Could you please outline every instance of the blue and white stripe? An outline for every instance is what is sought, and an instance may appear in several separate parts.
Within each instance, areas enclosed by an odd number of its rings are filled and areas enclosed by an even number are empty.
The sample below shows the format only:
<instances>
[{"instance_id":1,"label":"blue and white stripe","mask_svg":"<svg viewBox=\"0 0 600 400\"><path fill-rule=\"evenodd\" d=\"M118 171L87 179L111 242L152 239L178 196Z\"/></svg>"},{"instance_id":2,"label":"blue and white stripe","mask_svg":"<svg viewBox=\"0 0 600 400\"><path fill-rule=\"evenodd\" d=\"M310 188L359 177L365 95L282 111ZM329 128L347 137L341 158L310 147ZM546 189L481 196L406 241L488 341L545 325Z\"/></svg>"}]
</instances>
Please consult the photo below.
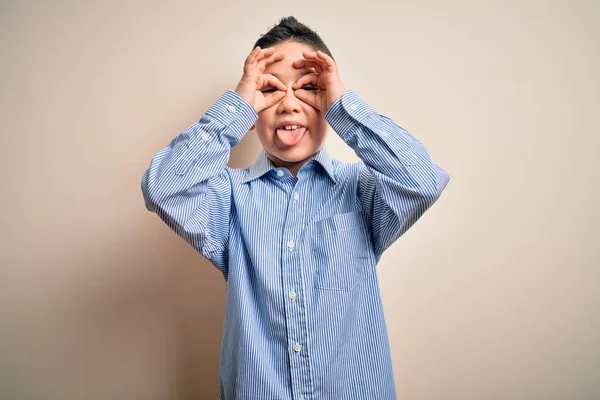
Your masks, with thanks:
<instances>
[{"instance_id":1,"label":"blue and white stripe","mask_svg":"<svg viewBox=\"0 0 600 400\"><path fill-rule=\"evenodd\" d=\"M425 147L415 138L389 118L375 112L354 92L348 91L330 107L324 117L333 129L356 153L362 161L349 163L332 160L325 147L293 177L286 168L276 168L261 150L254 165L243 170L227 167L231 148L241 140L258 117L252 106L232 91L227 91L203 116L158 153L143 176L141 184L146 206L220 270L226 280L227 296L223 337L219 366L219 398L223 400L242 399L348 399L383 400L396 398L389 343L375 267L383 252L414 223L438 198L449 181L449 174L432 162Z\"/></svg>"}]
</instances>

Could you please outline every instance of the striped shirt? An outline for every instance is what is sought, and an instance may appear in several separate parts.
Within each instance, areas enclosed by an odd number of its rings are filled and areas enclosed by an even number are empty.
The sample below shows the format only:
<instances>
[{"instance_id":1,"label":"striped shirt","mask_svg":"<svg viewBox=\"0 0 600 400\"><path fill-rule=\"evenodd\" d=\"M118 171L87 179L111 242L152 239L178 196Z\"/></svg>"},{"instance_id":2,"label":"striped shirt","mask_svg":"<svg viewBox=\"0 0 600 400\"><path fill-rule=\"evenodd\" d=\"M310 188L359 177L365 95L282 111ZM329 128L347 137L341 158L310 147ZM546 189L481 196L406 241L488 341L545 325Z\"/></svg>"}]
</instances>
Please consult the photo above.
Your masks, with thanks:
<instances>
[{"instance_id":1,"label":"striped shirt","mask_svg":"<svg viewBox=\"0 0 600 400\"><path fill-rule=\"evenodd\" d=\"M244 169L227 167L231 150L251 128L259 117L252 106L233 91L227 91L209 108L199 121L191 125L154 156L141 181L146 206L221 271L226 282L226 304L219 362L219 400L245 399L282 400L345 399L384 400L396 398L389 342L378 283L376 266L383 252L416 222L419 217L436 201L449 181L449 175L434 163L422 143L387 117L376 112L354 92L348 90L326 111L325 118L333 130L355 151L361 161L350 163L333 160L325 147L301 167L295 178L286 168L276 168L261 149L254 165Z\"/></svg>"}]
</instances>

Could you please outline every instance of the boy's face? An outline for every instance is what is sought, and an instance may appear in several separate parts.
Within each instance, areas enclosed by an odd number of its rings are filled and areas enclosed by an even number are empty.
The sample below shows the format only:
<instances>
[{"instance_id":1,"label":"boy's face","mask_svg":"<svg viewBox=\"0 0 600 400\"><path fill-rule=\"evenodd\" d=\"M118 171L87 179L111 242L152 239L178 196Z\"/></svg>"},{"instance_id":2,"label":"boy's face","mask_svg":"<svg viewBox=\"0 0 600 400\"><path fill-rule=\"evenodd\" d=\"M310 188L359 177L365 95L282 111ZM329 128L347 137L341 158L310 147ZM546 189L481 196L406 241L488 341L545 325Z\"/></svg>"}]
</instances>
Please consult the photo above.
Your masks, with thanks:
<instances>
[{"instance_id":1,"label":"boy's face","mask_svg":"<svg viewBox=\"0 0 600 400\"><path fill-rule=\"evenodd\" d=\"M303 59L302 51L314 51L310 46L293 41L287 41L274 46L275 52L285 53L285 59L268 65L264 73L273 75L286 85L288 89L283 99L259 113L256 128L257 135L268 157L278 166L285 166L294 173L308 160L323 147L329 127L321 112L297 98L292 87L295 82L305 74L314 71L310 69L298 69L292 65L295 60ZM290 125L297 125L301 128L290 131L280 128L281 124ZM311 90L311 86L305 86L305 90Z\"/></svg>"}]
</instances>

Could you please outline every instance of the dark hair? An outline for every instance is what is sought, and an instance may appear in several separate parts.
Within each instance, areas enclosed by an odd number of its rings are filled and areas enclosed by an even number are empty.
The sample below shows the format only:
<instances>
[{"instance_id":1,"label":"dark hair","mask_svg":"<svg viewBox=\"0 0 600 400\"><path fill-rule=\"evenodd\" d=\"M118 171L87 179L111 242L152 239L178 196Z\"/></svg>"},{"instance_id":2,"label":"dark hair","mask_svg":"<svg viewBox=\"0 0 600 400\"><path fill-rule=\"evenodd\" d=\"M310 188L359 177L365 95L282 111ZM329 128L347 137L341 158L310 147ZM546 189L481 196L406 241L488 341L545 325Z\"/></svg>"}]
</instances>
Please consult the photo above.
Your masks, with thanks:
<instances>
[{"instance_id":1,"label":"dark hair","mask_svg":"<svg viewBox=\"0 0 600 400\"><path fill-rule=\"evenodd\" d=\"M281 19L278 24L272 27L267 33L262 34L253 47L259 46L262 48L267 48L286 41L294 41L305 44L309 46L316 51L320 50L333 58L332 54L318 34L307 26L298 21L295 17L289 16Z\"/></svg>"}]
</instances>

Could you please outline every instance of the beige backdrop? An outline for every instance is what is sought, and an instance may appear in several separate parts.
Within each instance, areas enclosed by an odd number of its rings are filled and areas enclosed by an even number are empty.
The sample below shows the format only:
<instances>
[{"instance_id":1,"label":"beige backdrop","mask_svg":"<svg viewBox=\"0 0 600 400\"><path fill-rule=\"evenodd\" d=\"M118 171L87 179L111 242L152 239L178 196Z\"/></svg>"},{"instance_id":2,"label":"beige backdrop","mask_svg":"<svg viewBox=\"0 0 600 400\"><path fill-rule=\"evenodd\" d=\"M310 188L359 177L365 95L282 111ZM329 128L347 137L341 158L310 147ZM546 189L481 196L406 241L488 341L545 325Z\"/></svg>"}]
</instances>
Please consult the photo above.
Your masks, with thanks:
<instances>
[{"instance_id":1,"label":"beige backdrop","mask_svg":"<svg viewBox=\"0 0 600 400\"><path fill-rule=\"evenodd\" d=\"M144 207L139 180L154 154L202 115L224 90L235 88L245 58L256 38L281 17L293 14L317 30L334 53L346 85L419 138L453 179L440 199L384 256L378 268L390 337L398 395L403 400L600 399L600 291L598 173L600 90L600 3L594 0L569 2L387 1L222 2L214 1L41 2L4 0L0 3L2 168L0 304L0 398L8 400L114 400L215 399L217 391L217 370L225 297L223 276ZM253 161L260 146L253 132L233 151L232 166L245 166ZM332 133L327 145L337 159L356 160L353 151Z\"/></svg>"}]
</instances>

